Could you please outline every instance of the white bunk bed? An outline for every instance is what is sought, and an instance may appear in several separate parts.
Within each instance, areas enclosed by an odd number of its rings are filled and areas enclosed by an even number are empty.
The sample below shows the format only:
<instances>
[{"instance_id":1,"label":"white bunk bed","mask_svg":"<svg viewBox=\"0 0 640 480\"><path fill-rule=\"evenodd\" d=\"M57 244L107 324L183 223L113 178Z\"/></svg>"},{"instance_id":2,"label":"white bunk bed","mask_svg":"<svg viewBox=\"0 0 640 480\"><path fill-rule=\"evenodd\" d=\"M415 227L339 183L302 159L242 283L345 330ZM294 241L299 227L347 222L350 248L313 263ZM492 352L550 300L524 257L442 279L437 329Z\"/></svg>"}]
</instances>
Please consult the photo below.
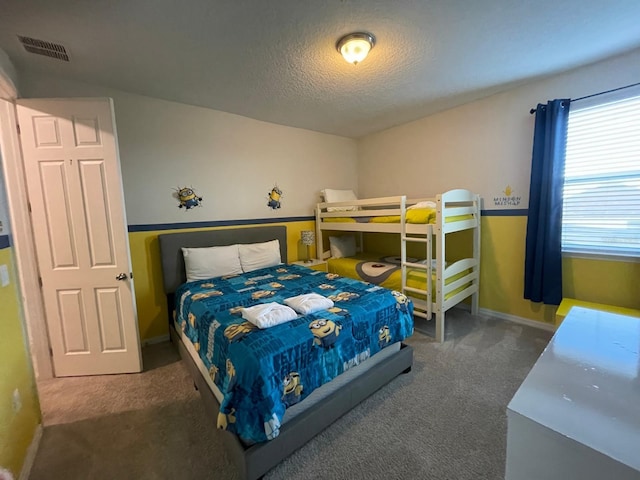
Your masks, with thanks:
<instances>
[{"instance_id":1,"label":"white bunk bed","mask_svg":"<svg viewBox=\"0 0 640 480\"><path fill-rule=\"evenodd\" d=\"M444 342L444 330L445 312L471 295L471 312L478 315L479 302L480 232L480 196L464 189L456 189L437 195L433 198L408 199L404 196L387 197L329 203L318 203L316 209L317 250L319 259L328 259L331 253L323 247L323 231L398 233L401 247L402 292L413 300L414 306L414 315L430 320L435 314L435 337L438 342ZM449 265L445 263L447 234L472 229L472 257L457 260ZM434 223L407 223L407 207L429 200L436 203ZM417 242L425 244L426 261L422 263L407 262L407 242ZM406 286L407 272L409 268L426 270L426 284L424 289ZM347 222L334 220L348 217L358 220L366 220L377 216L398 216L398 223L374 223L370 221ZM436 246L435 262L431 262L434 241ZM350 211L343 210L350 207Z\"/></svg>"}]
</instances>

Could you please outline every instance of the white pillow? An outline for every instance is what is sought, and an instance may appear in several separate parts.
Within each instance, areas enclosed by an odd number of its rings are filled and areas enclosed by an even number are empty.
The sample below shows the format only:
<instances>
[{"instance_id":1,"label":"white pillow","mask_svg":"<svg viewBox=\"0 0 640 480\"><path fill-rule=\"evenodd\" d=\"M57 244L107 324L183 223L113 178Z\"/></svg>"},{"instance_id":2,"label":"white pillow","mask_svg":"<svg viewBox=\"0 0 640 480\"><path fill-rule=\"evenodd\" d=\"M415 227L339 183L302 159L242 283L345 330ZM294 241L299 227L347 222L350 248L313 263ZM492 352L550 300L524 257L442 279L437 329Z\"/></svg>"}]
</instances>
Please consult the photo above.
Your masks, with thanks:
<instances>
[{"instance_id":1,"label":"white pillow","mask_svg":"<svg viewBox=\"0 0 640 480\"><path fill-rule=\"evenodd\" d=\"M351 235L344 235L337 237L331 236L329 237L331 257L335 258L340 258L354 256L356 253L356 247L355 236Z\"/></svg>"},{"instance_id":2,"label":"white pillow","mask_svg":"<svg viewBox=\"0 0 640 480\"><path fill-rule=\"evenodd\" d=\"M345 202L357 200L355 193L351 190L343 190L325 189L320 192L324 198L324 201L328 203L339 202ZM350 207L328 207L327 210L329 212L344 211L355 211L359 209L358 206L354 206Z\"/></svg>"},{"instance_id":3,"label":"white pillow","mask_svg":"<svg viewBox=\"0 0 640 480\"><path fill-rule=\"evenodd\" d=\"M222 276L243 273L240 262L238 245L225 246L198 248L182 248L183 255L187 279L188 282Z\"/></svg>"},{"instance_id":4,"label":"white pillow","mask_svg":"<svg viewBox=\"0 0 640 480\"><path fill-rule=\"evenodd\" d=\"M423 209L428 208L435 209L437 206L435 202L431 201L422 201L408 207L407 209Z\"/></svg>"},{"instance_id":5,"label":"white pillow","mask_svg":"<svg viewBox=\"0 0 640 480\"><path fill-rule=\"evenodd\" d=\"M282 263L280 252L279 240L275 240L261 243L247 244L239 244L239 251L240 262L242 269L245 273L262 268L277 265Z\"/></svg>"}]
</instances>

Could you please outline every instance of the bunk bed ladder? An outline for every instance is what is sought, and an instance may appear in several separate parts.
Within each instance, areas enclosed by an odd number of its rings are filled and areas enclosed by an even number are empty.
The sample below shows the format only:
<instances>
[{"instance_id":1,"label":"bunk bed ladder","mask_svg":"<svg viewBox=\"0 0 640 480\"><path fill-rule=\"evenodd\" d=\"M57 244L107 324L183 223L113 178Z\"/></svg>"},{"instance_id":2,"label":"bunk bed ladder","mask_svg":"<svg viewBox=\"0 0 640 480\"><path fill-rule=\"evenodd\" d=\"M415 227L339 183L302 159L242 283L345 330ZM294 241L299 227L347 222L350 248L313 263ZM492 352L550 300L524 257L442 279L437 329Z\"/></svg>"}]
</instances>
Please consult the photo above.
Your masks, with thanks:
<instances>
[{"instance_id":1,"label":"bunk bed ladder","mask_svg":"<svg viewBox=\"0 0 640 480\"><path fill-rule=\"evenodd\" d=\"M426 237L418 236L408 236L406 229L406 199L404 196L401 201L401 275L402 293L412 299L414 306L414 315L431 320L432 312L432 280L431 275L432 253L432 244L431 235L429 229ZM407 242L424 243L426 250L426 264L410 262L407 261ZM425 289L411 287L407 286L407 267L418 269L425 270L426 274L426 282ZM416 297L417 294L425 298Z\"/></svg>"},{"instance_id":2,"label":"bunk bed ladder","mask_svg":"<svg viewBox=\"0 0 640 480\"><path fill-rule=\"evenodd\" d=\"M323 243L323 232L321 228L321 223L322 219L321 216L322 210L320 204L316 204L315 215L316 242L316 258L319 260L325 260L325 255Z\"/></svg>"}]
</instances>

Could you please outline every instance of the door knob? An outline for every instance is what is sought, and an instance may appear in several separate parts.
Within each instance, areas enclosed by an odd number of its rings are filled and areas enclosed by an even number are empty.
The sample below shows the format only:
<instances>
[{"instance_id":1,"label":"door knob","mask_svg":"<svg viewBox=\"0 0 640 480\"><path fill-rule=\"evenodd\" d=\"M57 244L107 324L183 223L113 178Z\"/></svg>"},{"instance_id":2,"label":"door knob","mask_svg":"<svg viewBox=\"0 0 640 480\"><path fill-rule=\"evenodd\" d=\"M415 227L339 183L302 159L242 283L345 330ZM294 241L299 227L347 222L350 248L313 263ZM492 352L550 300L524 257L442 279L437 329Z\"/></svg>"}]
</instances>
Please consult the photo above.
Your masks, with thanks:
<instances>
[{"instance_id":1,"label":"door knob","mask_svg":"<svg viewBox=\"0 0 640 480\"><path fill-rule=\"evenodd\" d=\"M125 273L121 273L116 276L117 281L118 280L126 280L127 278L127 274Z\"/></svg>"}]
</instances>

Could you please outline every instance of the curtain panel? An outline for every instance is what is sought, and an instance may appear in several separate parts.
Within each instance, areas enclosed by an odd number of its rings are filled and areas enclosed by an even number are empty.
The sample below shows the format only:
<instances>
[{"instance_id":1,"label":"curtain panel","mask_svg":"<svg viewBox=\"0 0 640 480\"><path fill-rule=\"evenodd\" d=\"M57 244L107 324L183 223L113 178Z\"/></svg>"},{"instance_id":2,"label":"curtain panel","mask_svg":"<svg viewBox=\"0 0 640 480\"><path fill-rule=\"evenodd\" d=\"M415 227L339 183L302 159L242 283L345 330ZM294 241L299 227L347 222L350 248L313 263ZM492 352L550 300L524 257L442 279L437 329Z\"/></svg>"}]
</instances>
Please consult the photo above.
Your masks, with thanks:
<instances>
[{"instance_id":1,"label":"curtain panel","mask_svg":"<svg viewBox=\"0 0 640 480\"><path fill-rule=\"evenodd\" d=\"M536 302L558 306L562 300L562 268L561 245L563 192L565 156L570 99L557 99L537 106L535 119L526 239L524 293L524 298Z\"/></svg>"}]
</instances>

